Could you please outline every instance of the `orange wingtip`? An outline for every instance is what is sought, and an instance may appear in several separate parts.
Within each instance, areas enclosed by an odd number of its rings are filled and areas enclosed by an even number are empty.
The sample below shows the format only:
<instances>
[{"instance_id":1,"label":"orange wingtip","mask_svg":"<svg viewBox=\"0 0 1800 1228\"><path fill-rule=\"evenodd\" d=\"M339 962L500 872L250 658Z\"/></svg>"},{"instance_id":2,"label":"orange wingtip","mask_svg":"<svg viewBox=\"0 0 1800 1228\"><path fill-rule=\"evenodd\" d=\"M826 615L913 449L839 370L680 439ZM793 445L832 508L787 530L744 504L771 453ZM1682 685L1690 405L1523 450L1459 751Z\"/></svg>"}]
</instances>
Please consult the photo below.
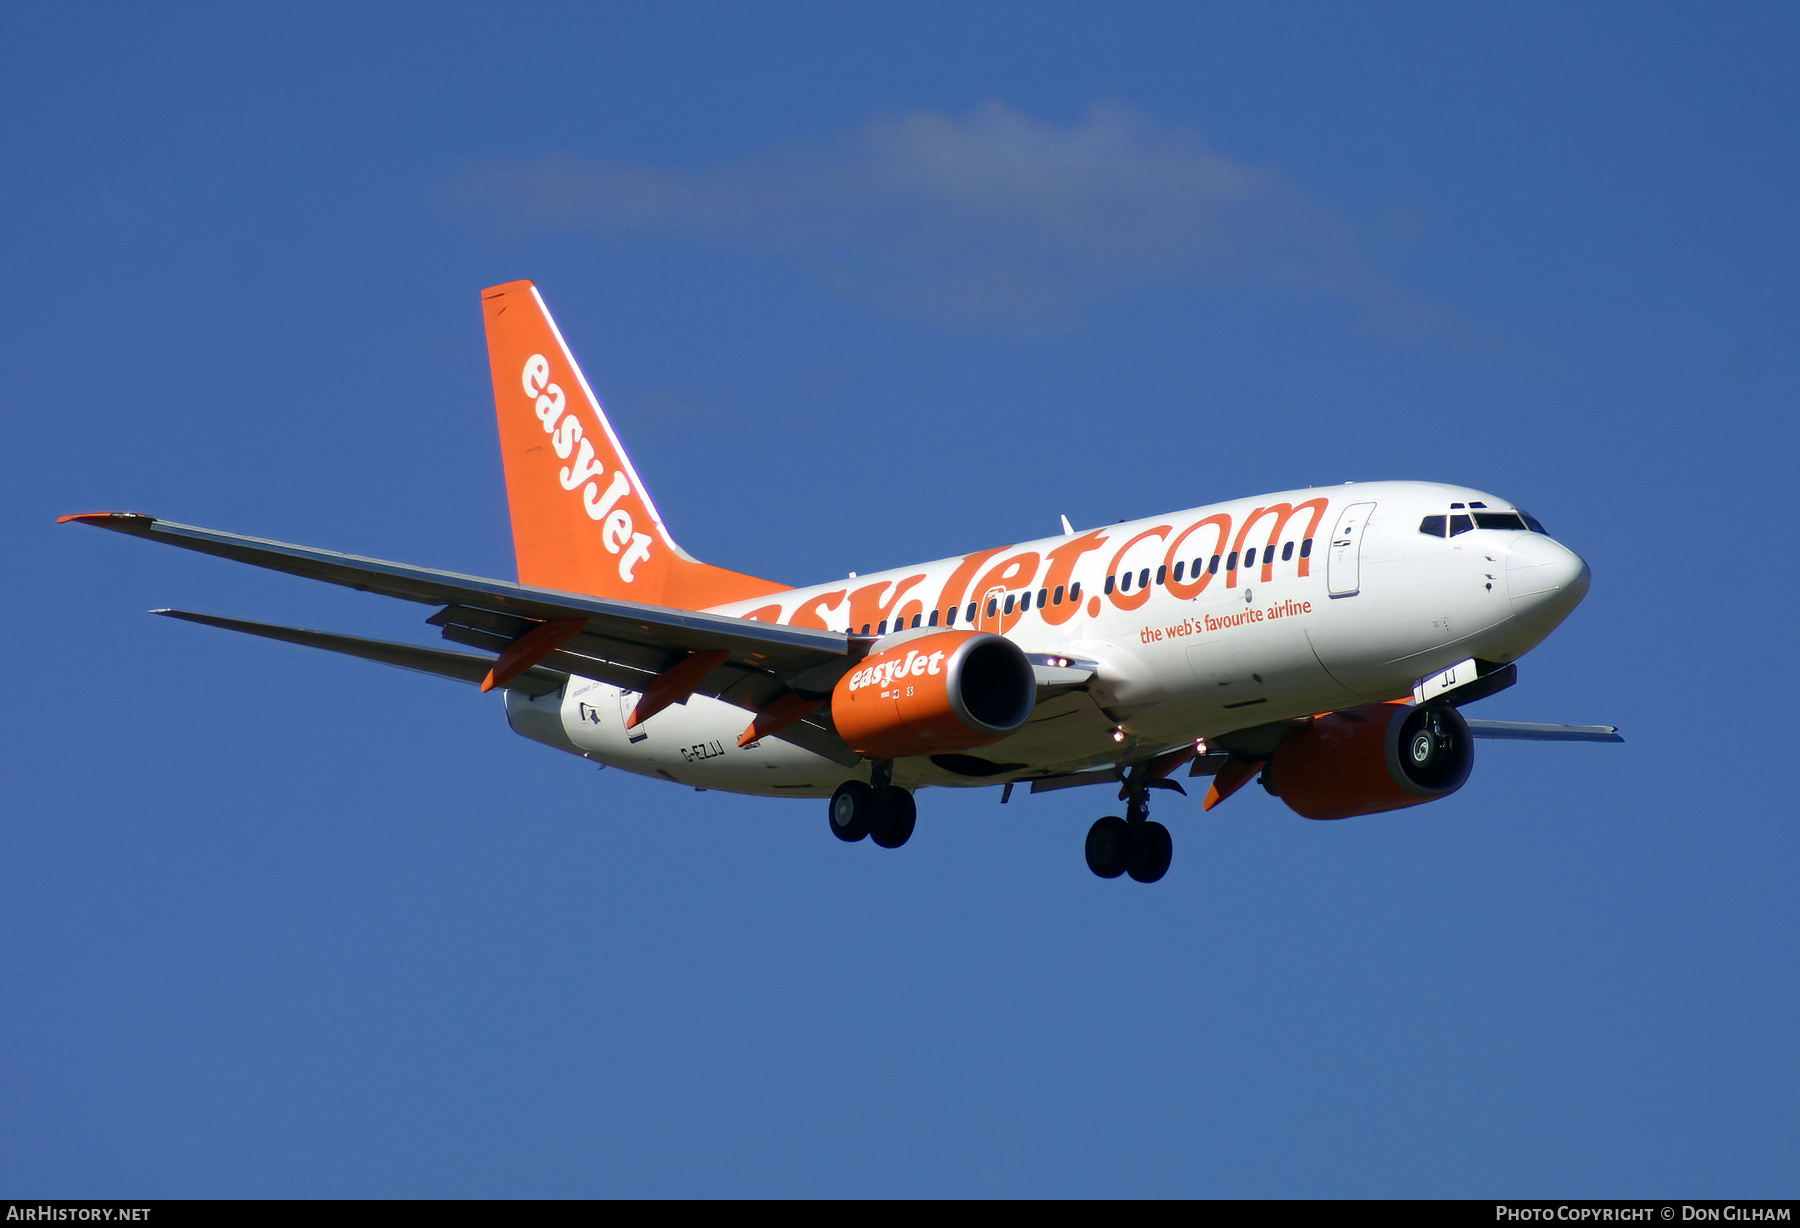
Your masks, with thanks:
<instances>
[{"instance_id":1,"label":"orange wingtip","mask_svg":"<svg viewBox=\"0 0 1800 1228\"><path fill-rule=\"evenodd\" d=\"M88 523L96 523L114 520L153 520L154 518L145 514L129 512L91 512L65 515L57 517L57 523L79 522Z\"/></svg>"}]
</instances>

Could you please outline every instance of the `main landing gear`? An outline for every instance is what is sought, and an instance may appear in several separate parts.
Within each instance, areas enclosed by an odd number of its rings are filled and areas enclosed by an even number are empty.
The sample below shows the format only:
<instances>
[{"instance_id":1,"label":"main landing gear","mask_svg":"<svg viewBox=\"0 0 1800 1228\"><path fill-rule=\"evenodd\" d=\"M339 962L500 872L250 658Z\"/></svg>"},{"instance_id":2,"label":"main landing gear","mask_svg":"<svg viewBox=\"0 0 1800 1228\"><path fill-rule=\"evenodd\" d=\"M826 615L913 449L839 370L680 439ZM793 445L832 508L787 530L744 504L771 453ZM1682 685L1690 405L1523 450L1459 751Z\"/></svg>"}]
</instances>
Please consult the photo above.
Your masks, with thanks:
<instances>
[{"instance_id":1,"label":"main landing gear","mask_svg":"<svg viewBox=\"0 0 1800 1228\"><path fill-rule=\"evenodd\" d=\"M1172 858L1172 839L1166 827L1148 818L1147 785L1143 768L1133 770L1127 781L1127 818L1108 816L1095 821L1088 834L1085 847L1087 864L1095 875L1110 879L1127 873L1135 882L1150 883L1160 880L1168 871Z\"/></svg>"},{"instance_id":2,"label":"main landing gear","mask_svg":"<svg viewBox=\"0 0 1800 1228\"><path fill-rule=\"evenodd\" d=\"M881 848L897 848L905 844L913 832L916 821L916 806L910 791L891 784L892 761L876 761L871 772L872 783L850 780L840 785L831 798L829 808L831 830L841 841L856 842L867 836Z\"/></svg>"}]
</instances>

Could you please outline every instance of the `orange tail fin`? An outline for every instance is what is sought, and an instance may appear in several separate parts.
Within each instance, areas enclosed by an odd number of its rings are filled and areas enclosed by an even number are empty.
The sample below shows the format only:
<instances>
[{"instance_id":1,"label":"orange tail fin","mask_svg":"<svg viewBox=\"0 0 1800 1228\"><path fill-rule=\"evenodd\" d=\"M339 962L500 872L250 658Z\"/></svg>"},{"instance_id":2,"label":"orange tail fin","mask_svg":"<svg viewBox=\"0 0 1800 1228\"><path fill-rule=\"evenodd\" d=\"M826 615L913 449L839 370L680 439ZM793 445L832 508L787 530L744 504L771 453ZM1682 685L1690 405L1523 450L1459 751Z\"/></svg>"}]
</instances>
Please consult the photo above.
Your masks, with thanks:
<instances>
[{"instance_id":1,"label":"orange tail fin","mask_svg":"<svg viewBox=\"0 0 1800 1228\"><path fill-rule=\"evenodd\" d=\"M529 585L689 609L699 609L785 590L787 586L694 561L673 540L537 291L530 281L515 281L483 291L483 308L519 580Z\"/></svg>"}]
</instances>

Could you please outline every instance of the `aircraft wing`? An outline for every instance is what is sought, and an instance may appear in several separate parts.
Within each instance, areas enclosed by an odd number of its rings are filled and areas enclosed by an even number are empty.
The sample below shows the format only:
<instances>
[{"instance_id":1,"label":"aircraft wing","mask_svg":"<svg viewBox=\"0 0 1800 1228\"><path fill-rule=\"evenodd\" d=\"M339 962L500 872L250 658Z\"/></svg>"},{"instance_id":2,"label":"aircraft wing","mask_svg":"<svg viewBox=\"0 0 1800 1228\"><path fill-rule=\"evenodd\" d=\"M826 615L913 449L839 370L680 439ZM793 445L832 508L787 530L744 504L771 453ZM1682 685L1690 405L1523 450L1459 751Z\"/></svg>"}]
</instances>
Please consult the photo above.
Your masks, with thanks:
<instances>
[{"instance_id":1,"label":"aircraft wing","mask_svg":"<svg viewBox=\"0 0 1800 1228\"><path fill-rule=\"evenodd\" d=\"M503 653L532 631L553 623L581 626L553 650L530 660L534 668L589 677L641 692L649 691L661 676L697 655L722 653L715 668L701 678L683 678L676 703L692 693L712 695L756 712L792 691L806 698L823 698L865 649L865 643L839 633L539 588L323 550L169 522L134 513L90 513L60 518L290 574L442 608L429 619L452 642ZM407 657L408 646L197 616L176 616L454 677L473 668L463 653ZM794 732L817 743L817 730ZM484 672L496 663L480 658Z\"/></svg>"}]
</instances>

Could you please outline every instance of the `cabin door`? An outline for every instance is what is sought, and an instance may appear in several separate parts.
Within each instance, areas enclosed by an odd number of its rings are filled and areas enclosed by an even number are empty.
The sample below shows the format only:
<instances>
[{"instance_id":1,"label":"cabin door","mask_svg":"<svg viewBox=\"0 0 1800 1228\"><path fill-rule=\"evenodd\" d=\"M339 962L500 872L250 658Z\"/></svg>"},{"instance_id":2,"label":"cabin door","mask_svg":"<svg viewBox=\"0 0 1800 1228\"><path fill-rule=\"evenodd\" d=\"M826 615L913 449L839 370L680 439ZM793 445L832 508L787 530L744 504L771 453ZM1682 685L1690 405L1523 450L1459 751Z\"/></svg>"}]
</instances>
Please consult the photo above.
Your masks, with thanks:
<instances>
[{"instance_id":1,"label":"cabin door","mask_svg":"<svg viewBox=\"0 0 1800 1228\"><path fill-rule=\"evenodd\" d=\"M1331 536L1327 567L1328 594L1333 598L1355 596L1360 590L1360 557L1362 540L1376 503L1370 502L1351 505L1341 513Z\"/></svg>"}]
</instances>

